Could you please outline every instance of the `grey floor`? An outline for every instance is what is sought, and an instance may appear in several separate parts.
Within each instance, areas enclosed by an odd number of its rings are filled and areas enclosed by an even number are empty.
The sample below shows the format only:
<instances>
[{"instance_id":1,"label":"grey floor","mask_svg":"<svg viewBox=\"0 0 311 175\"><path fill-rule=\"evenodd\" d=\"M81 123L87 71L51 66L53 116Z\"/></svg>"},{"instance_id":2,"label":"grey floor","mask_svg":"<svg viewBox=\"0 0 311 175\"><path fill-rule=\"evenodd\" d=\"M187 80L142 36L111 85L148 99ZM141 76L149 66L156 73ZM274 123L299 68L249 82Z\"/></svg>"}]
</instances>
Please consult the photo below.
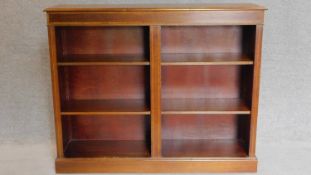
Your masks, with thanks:
<instances>
[{"instance_id":1,"label":"grey floor","mask_svg":"<svg viewBox=\"0 0 311 175\"><path fill-rule=\"evenodd\" d=\"M257 174L268 175L311 175L311 144L297 141L290 142L274 143L267 141L259 141L257 148L257 155L259 159L259 168ZM54 163L55 151L53 143L35 144L18 144L2 143L0 146L0 175L50 175L55 174L54 167ZM242 175L250 175L245 173Z\"/></svg>"}]
</instances>

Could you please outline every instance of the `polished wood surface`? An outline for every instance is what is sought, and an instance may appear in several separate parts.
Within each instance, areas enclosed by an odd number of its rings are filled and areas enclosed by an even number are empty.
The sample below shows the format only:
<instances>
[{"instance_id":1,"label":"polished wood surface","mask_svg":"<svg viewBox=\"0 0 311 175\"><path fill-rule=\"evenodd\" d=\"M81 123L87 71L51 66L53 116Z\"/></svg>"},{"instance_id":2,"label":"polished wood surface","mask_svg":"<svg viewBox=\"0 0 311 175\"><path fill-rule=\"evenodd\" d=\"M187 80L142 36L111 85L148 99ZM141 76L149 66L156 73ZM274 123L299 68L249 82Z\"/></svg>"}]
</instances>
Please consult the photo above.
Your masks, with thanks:
<instances>
[{"instance_id":1,"label":"polished wood surface","mask_svg":"<svg viewBox=\"0 0 311 175\"><path fill-rule=\"evenodd\" d=\"M140 54L142 55L148 53L148 29L145 27L111 27L107 26L103 27L95 27L97 26L89 27L70 27L57 27L58 41L58 52L60 60L64 56L75 54L77 55L92 54L98 55L99 54Z\"/></svg>"},{"instance_id":2,"label":"polished wood surface","mask_svg":"<svg viewBox=\"0 0 311 175\"><path fill-rule=\"evenodd\" d=\"M256 139L257 124L258 110L259 100L260 76L261 58L262 40L263 30L263 26L261 25L257 25L256 28L256 32L255 57L255 61L253 79L252 99L252 114L250 139L250 146L249 153L251 157L255 157Z\"/></svg>"},{"instance_id":3,"label":"polished wood surface","mask_svg":"<svg viewBox=\"0 0 311 175\"><path fill-rule=\"evenodd\" d=\"M152 157L161 157L161 141L162 143L161 136L161 57L160 53L161 49L161 27L159 26L150 26L150 47L151 69L151 116L152 120L151 125L151 130L152 152Z\"/></svg>"},{"instance_id":4,"label":"polished wood surface","mask_svg":"<svg viewBox=\"0 0 311 175\"><path fill-rule=\"evenodd\" d=\"M144 100L138 99L114 99L110 100L76 100L64 101L61 113L63 115L105 115L103 114L110 115L130 115L137 114L146 115L150 114L150 109L149 107Z\"/></svg>"},{"instance_id":5,"label":"polished wood surface","mask_svg":"<svg viewBox=\"0 0 311 175\"><path fill-rule=\"evenodd\" d=\"M148 105L149 93L149 67L143 66L121 66L115 65L113 66L70 66L62 67L58 70L60 71L59 75L64 80L60 82L63 86L63 89L60 89L61 95L67 97L67 100L90 100L94 99L98 100L105 99L144 99Z\"/></svg>"},{"instance_id":6,"label":"polished wood surface","mask_svg":"<svg viewBox=\"0 0 311 175\"><path fill-rule=\"evenodd\" d=\"M243 33L243 28L246 28L248 26L237 26L232 26L168 26L162 27L162 45L161 52L164 53L242 53L242 43L241 41Z\"/></svg>"},{"instance_id":7,"label":"polished wood surface","mask_svg":"<svg viewBox=\"0 0 311 175\"><path fill-rule=\"evenodd\" d=\"M56 171L64 173L101 172L189 173L200 172L253 172L257 170L257 160L255 156L256 134L257 123L262 36L265 7L259 5L245 4L214 4L140 5L61 5L46 9L50 50L57 149Z\"/></svg>"},{"instance_id":8,"label":"polished wood surface","mask_svg":"<svg viewBox=\"0 0 311 175\"><path fill-rule=\"evenodd\" d=\"M55 129L56 136L57 152L57 156L60 157L64 157L63 146L64 145L63 140L63 133L61 125L61 117L60 113L61 113L60 101L61 99L59 89L59 85L57 63L57 51L56 49L57 45L57 41L55 28L54 26L50 26L49 25L48 30L50 57L51 77L52 82L53 102L54 111Z\"/></svg>"},{"instance_id":9,"label":"polished wood surface","mask_svg":"<svg viewBox=\"0 0 311 175\"><path fill-rule=\"evenodd\" d=\"M56 171L64 173L121 173L189 173L204 173L208 172L213 173L244 172L255 172L257 169L257 158L231 158L221 159L217 158L205 159L199 159L195 160L187 158L186 159L168 158L157 159L141 158L95 158L89 159L77 158L73 159L63 158L58 158L56 161Z\"/></svg>"},{"instance_id":10,"label":"polished wood surface","mask_svg":"<svg viewBox=\"0 0 311 175\"><path fill-rule=\"evenodd\" d=\"M161 57L162 61L161 65L167 66L172 65L252 65L253 63L252 59L245 55L238 53L162 53Z\"/></svg>"},{"instance_id":11,"label":"polished wood surface","mask_svg":"<svg viewBox=\"0 0 311 175\"><path fill-rule=\"evenodd\" d=\"M166 157L246 157L248 153L244 150L242 141L237 140L232 140L220 139L214 140L210 139L210 140L206 139L204 140L200 139L200 140L191 139L185 140L164 140L163 143L163 156Z\"/></svg>"},{"instance_id":12,"label":"polished wood surface","mask_svg":"<svg viewBox=\"0 0 311 175\"><path fill-rule=\"evenodd\" d=\"M65 151L65 156L68 157L88 157L86 158L95 157L149 157L150 155L149 146L144 141L122 140L112 140L114 141L108 140L72 140L68 145Z\"/></svg>"},{"instance_id":13,"label":"polished wood surface","mask_svg":"<svg viewBox=\"0 0 311 175\"><path fill-rule=\"evenodd\" d=\"M104 140L102 141L109 140L144 140L149 143L150 139L150 117L146 115L147 116L141 115L102 115L104 116L86 115L83 116L79 115L73 116L66 116L62 118L63 127L68 129L70 134L68 140Z\"/></svg>"},{"instance_id":14,"label":"polished wood surface","mask_svg":"<svg viewBox=\"0 0 311 175\"><path fill-rule=\"evenodd\" d=\"M147 60L145 55L141 54L70 54L72 55L67 55L62 57L60 61L56 64L59 66L74 66L93 65L150 65L149 61Z\"/></svg>"},{"instance_id":15,"label":"polished wood surface","mask_svg":"<svg viewBox=\"0 0 311 175\"><path fill-rule=\"evenodd\" d=\"M162 139L167 140L186 140L193 139L197 140L214 139L234 139L245 140L244 136L240 134L249 132L245 127L249 120L249 115L244 115L222 114L198 114L200 115L192 114L182 114L184 115L176 114L171 114L167 115L162 115Z\"/></svg>"},{"instance_id":16,"label":"polished wood surface","mask_svg":"<svg viewBox=\"0 0 311 175\"><path fill-rule=\"evenodd\" d=\"M195 10L204 11L226 11L224 10L232 11L259 10L266 10L266 8L262 6L256 4L248 3L227 3L223 4L220 3L216 4L104 4L106 5L98 4L83 4L58 5L45 9L46 12L70 12L77 11L81 12L112 11L118 11L122 12L129 11L135 11L133 12L140 11L197 11Z\"/></svg>"},{"instance_id":17,"label":"polished wood surface","mask_svg":"<svg viewBox=\"0 0 311 175\"><path fill-rule=\"evenodd\" d=\"M250 114L250 108L242 101L244 100L236 99L219 99L207 98L209 99L200 98L194 99L181 98L177 99L166 99L162 100L162 114L166 115L169 114Z\"/></svg>"},{"instance_id":18,"label":"polished wood surface","mask_svg":"<svg viewBox=\"0 0 311 175\"><path fill-rule=\"evenodd\" d=\"M87 12L73 12L69 13L65 12L55 13L50 13L48 17L48 25L61 26L135 26L158 25L168 26L169 25L200 25L198 26L207 25L255 25L264 23L263 17L264 17L263 11L257 10L248 10L246 11L187 11L175 12L169 11L147 12L95 12L91 13Z\"/></svg>"},{"instance_id":19,"label":"polished wood surface","mask_svg":"<svg viewBox=\"0 0 311 175\"><path fill-rule=\"evenodd\" d=\"M193 99L202 98L217 98L215 99L224 98L240 98L244 92L240 87L241 84L246 84L250 85L250 82L245 82L248 70L247 67L249 66L222 65L212 66L201 66L162 66L162 98L166 99L171 98L195 98Z\"/></svg>"}]
</instances>

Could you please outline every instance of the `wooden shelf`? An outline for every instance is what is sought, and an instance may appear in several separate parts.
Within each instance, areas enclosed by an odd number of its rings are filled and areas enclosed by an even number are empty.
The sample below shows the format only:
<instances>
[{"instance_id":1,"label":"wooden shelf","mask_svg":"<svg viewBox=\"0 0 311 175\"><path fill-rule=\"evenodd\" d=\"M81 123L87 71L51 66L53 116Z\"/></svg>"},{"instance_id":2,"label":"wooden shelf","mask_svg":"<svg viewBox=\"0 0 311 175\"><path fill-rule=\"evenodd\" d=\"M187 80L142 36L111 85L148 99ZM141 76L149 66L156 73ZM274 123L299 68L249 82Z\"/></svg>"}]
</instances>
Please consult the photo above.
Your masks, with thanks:
<instances>
[{"instance_id":1,"label":"wooden shelf","mask_svg":"<svg viewBox=\"0 0 311 175\"><path fill-rule=\"evenodd\" d=\"M244 100L236 99L162 99L162 115L175 114L250 114L250 110L247 106L243 101Z\"/></svg>"},{"instance_id":2,"label":"wooden shelf","mask_svg":"<svg viewBox=\"0 0 311 175\"><path fill-rule=\"evenodd\" d=\"M211 140L205 139L206 140L201 139L203 140L163 140L163 156L166 157L210 157L208 158L215 157L246 157L247 153L243 147L243 142L242 142L238 140L220 139Z\"/></svg>"},{"instance_id":3,"label":"wooden shelf","mask_svg":"<svg viewBox=\"0 0 311 175\"><path fill-rule=\"evenodd\" d=\"M145 57L145 55L141 54L96 54L92 55L80 54L75 54L73 55L67 55L62 57L58 63L59 66L73 66L94 65L148 65L150 64Z\"/></svg>"},{"instance_id":4,"label":"wooden shelf","mask_svg":"<svg viewBox=\"0 0 311 175\"><path fill-rule=\"evenodd\" d=\"M161 56L162 61L161 65L165 66L172 65L252 65L254 61L245 55L243 55L236 53L162 53Z\"/></svg>"},{"instance_id":5,"label":"wooden shelf","mask_svg":"<svg viewBox=\"0 0 311 175\"><path fill-rule=\"evenodd\" d=\"M144 100L132 99L114 99L112 100L74 100L66 101L63 105L61 114L64 115L150 115L150 110L148 106Z\"/></svg>"},{"instance_id":6,"label":"wooden shelf","mask_svg":"<svg viewBox=\"0 0 311 175\"><path fill-rule=\"evenodd\" d=\"M65 152L65 156L68 157L149 157L150 155L149 147L146 141L132 140L72 140L67 146Z\"/></svg>"}]
</instances>

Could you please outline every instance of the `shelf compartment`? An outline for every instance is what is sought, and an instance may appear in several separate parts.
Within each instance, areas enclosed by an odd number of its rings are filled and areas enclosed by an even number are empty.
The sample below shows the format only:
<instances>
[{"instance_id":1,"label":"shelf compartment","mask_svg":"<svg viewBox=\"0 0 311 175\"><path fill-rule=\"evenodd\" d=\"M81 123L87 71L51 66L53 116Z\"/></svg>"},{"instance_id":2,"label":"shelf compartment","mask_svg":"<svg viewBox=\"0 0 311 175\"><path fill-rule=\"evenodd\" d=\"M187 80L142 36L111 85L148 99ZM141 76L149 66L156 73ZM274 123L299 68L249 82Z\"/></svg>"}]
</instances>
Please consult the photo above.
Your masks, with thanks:
<instances>
[{"instance_id":1,"label":"shelf compartment","mask_svg":"<svg viewBox=\"0 0 311 175\"><path fill-rule=\"evenodd\" d=\"M253 70L253 66L229 65L216 65L206 66L202 65L198 66L186 66L163 66L161 74L162 76L162 100L175 99L240 99L248 106L250 106L250 100L252 89ZM237 104L241 104L238 101Z\"/></svg>"},{"instance_id":2,"label":"shelf compartment","mask_svg":"<svg viewBox=\"0 0 311 175\"><path fill-rule=\"evenodd\" d=\"M210 157L208 158L215 157L245 157L248 155L246 151L243 146L243 142L238 140L220 139L216 140L208 139L194 140L188 139L186 140L163 140L163 156L166 157Z\"/></svg>"},{"instance_id":3,"label":"shelf compartment","mask_svg":"<svg viewBox=\"0 0 311 175\"><path fill-rule=\"evenodd\" d=\"M207 157L205 158L214 157L244 157L248 155L249 138L250 128L250 119L249 115L221 114L189 114L181 115L177 114L171 115L162 115L162 153L164 157Z\"/></svg>"},{"instance_id":4,"label":"shelf compartment","mask_svg":"<svg viewBox=\"0 0 311 175\"><path fill-rule=\"evenodd\" d=\"M62 117L64 152L65 157L116 157L149 157L150 155L151 144L150 139L150 115L130 115L122 116L106 115L102 117L98 117L93 115L84 116L76 115Z\"/></svg>"},{"instance_id":5,"label":"shelf compartment","mask_svg":"<svg viewBox=\"0 0 311 175\"><path fill-rule=\"evenodd\" d=\"M149 146L144 141L122 140L113 141L109 140L72 140L68 145L65 151L65 156L68 157L148 157L150 156L150 152L148 149Z\"/></svg>"},{"instance_id":6,"label":"shelf compartment","mask_svg":"<svg viewBox=\"0 0 311 175\"><path fill-rule=\"evenodd\" d=\"M162 65L249 65L253 64L255 45L255 26L231 25L233 26L165 26L161 28L161 43Z\"/></svg>"},{"instance_id":7,"label":"shelf compartment","mask_svg":"<svg viewBox=\"0 0 311 175\"><path fill-rule=\"evenodd\" d=\"M148 65L149 61L149 31L148 27L140 26L101 26L103 27L95 26L60 26L56 27L57 55L58 64L61 66L68 65L119 65Z\"/></svg>"},{"instance_id":8,"label":"shelf compartment","mask_svg":"<svg viewBox=\"0 0 311 175\"><path fill-rule=\"evenodd\" d=\"M144 100L138 99L112 99L110 100L76 100L68 101L63 104L63 106L61 114L64 115L146 115L150 114L150 110L148 106Z\"/></svg>"},{"instance_id":9,"label":"shelf compartment","mask_svg":"<svg viewBox=\"0 0 311 175\"><path fill-rule=\"evenodd\" d=\"M74 55L68 55L64 56L60 62L58 62L58 66L72 66L93 65L150 65L149 61L146 61L146 56L141 54L92 54L94 55L89 54L89 55L84 54L80 55L76 54Z\"/></svg>"},{"instance_id":10,"label":"shelf compartment","mask_svg":"<svg viewBox=\"0 0 311 175\"><path fill-rule=\"evenodd\" d=\"M250 114L250 110L247 106L243 101L244 100L236 99L162 99L162 114L166 115L171 114Z\"/></svg>"},{"instance_id":11,"label":"shelf compartment","mask_svg":"<svg viewBox=\"0 0 311 175\"><path fill-rule=\"evenodd\" d=\"M253 64L253 60L247 56L239 53L162 53L161 56L162 61L161 65L165 66L174 65L251 65Z\"/></svg>"},{"instance_id":12,"label":"shelf compartment","mask_svg":"<svg viewBox=\"0 0 311 175\"><path fill-rule=\"evenodd\" d=\"M150 114L149 67L147 66L116 66L106 65L104 66L63 66L59 67L59 80L61 100L61 111L62 115L111 115L109 114L118 115L130 115L134 114L145 115Z\"/></svg>"}]
</instances>

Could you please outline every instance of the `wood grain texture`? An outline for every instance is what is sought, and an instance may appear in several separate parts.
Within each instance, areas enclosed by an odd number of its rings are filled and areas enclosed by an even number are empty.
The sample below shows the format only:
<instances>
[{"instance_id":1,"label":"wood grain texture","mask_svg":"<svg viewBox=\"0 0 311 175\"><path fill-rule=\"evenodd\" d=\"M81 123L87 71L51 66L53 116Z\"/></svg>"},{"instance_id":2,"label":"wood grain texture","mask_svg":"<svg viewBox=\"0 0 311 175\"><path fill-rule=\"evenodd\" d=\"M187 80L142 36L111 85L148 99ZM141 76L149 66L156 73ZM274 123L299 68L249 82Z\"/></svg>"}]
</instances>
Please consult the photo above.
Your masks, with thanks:
<instances>
[{"instance_id":1,"label":"wood grain texture","mask_svg":"<svg viewBox=\"0 0 311 175\"><path fill-rule=\"evenodd\" d=\"M259 93L260 84L260 76L261 58L262 40L263 30L263 26L261 25L257 25L256 28L256 36L255 53L255 57L253 79L252 99L252 104L251 111L252 109L251 118L250 138L250 145L249 154L251 157L255 157L256 141L257 119L258 117Z\"/></svg>"},{"instance_id":2,"label":"wood grain texture","mask_svg":"<svg viewBox=\"0 0 311 175\"><path fill-rule=\"evenodd\" d=\"M63 66L59 68L59 76L64 78L60 83L65 85L60 90L62 96L66 96L68 101L73 100L98 100L121 99L140 99L146 102L147 106L149 103L149 66L136 66L114 65L107 65L103 66Z\"/></svg>"},{"instance_id":3,"label":"wood grain texture","mask_svg":"<svg viewBox=\"0 0 311 175\"><path fill-rule=\"evenodd\" d=\"M61 114L64 115L146 115L150 114L150 109L149 107L144 100L145 99L112 99L108 100L72 100L63 102L63 104Z\"/></svg>"},{"instance_id":4,"label":"wood grain texture","mask_svg":"<svg viewBox=\"0 0 311 175\"><path fill-rule=\"evenodd\" d=\"M205 26L164 26L161 33L162 35L162 46L161 51L163 54L170 53L206 53L212 54L217 53L242 53L242 45L241 38L243 34L243 28L248 26L240 26L236 25L230 26Z\"/></svg>"},{"instance_id":5,"label":"wood grain texture","mask_svg":"<svg viewBox=\"0 0 311 175\"><path fill-rule=\"evenodd\" d=\"M136 141L134 140L145 141L146 143L150 143L150 116L140 115L109 115L97 116L91 115L85 116L77 115L69 116L63 117L63 124L66 129L68 124L70 125L71 135L69 141L82 140L87 140L116 141L121 140Z\"/></svg>"},{"instance_id":6,"label":"wood grain texture","mask_svg":"<svg viewBox=\"0 0 311 175\"><path fill-rule=\"evenodd\" d=\"M147 60L145 55L143 54L70 54L72 55L67 55L62 57L60 61L57 62L58 66L74 66L93 65L150 65L149 60Z\"/></svg>"},{"instance_id":7,"label":"wood grain texture","mask_svg":"<svg viewBox=\"0 0 311 175\"><path fill-rule=\"evenodd\" d=\"M169 5L62 5L46 9L49 29L49 38L57 146L56 171L64 173L112 172L169 173L229 172L253 172L257 170L257 161L255 153L262 37L265 7L253 4L179 4Z\"/></svg>"},{"instance_id":8,"label":"wood grain texture","mask_svg":"<svg viewBox=\"0 0 311 175\"><path fill-rule=\"evenodd\" d=\"M71 12L75 11L82 12L86 12L109 11L124 12L127 11L227 11L225 10L232 11L259 10L265 10L266 8L262 6L256 4L248 3L227 3L223 4L219 3L218 4L213 4L104 4L106 5L100 4L84 4L58 5L46 9L43 11L50 12Z\"/></svg>"},{"instance_id":9,"label":"wood grain texture","mask_svg":"<svg viewBox=\"0 0 311 175\"><path fill-rule=\"evenodd\" d=\"M165 158L159 159L137 158L99 158L87 159L78 158L74 159L56 159L56 172L61 173L128 173L193 173L204 173L208 172L212 173L219 172L223 173L230 172L257 172L257 158L239 158L217 159L214 158L210 159L199 159L195 161L192 159L187 159Z\"/></svg>"},{"instance_id":10,"label":"wood grain texture","mask_svg":"<svg viewBox=\"0 0 311 175\"><path fill-rule=\"evenodd\" d=\"M64 157L63 146L64 145L63 140L62 125L60 111L61 111L60 102L60 97L58 76L57 59L57 52L56 47L57 49L56 40L56 34L55 27L53 26L49 26L48 29L49 44L50 52L50 57L51 77L52 81L53 99L54 115L56 135L57 151L57 157L61 158Z\"/></svg>"},{"instance_id":11,"label":"wood grain texture","mask_svg":"<svg viewBox=\"0 0 311 175\"><path fill-rule=\"evenodd\" d=\"M263 24L263 18L264 14L263 11L256 10L252 11L251 10L247 11L186 11L176 12L172 11L144 12L134 11L136 12L90 12L50 13L48 21L49 21L49 25L62 26L135 26L158 25L250 25Z\"/></svg>"},{"instance_id":12,"label":"wood grain texture","mask_svg":"<svg viewBox=\"0 0 311 175\"><path fill-rule=\"evenodd\" d=\"M74 140L70 142L65 151L65 156L69 158L77 157L81 158L82 157L88 158L95 157L149 157L150 155L149 146L145 141L133 140Z\"/></svg>"},{"instance_id":13,"label":"wood grain texture","mask_svg":"<svg viewBox=\"0 0 311 175\"><path fill-rule=\"evenodd\" d=\"M201 139L199 140L189 139L187 140L163 140L163 156L166 157L190 157L194 158L203 157L211 157L209 158L216 157L245 157L247 156L247 152L243 147L243 142L242 142L238 140L214 139L216 140L209 139L211 140L205 139L206 140Z\"/></svg>"},{"instance_id":14,"label":"wood grain texture","mask_svg":"<svg viewBox=\"0 0 311 175\"><path fill-rule=\"evenodd\" d=\"M177 99L168 99L162 100L162 113L163 115L174 114L250 114L250 108L242 101L244 100L236 99L206 99L202 98L194 99L181 98Z\"/></svg>"},{"instance_id":15,"label":"wood grain texture","mask_svg":"<svg viewBox=\"0 0 311 175\"><path fill-rule=\"evenodd\" d=\"M162 139L167 140L203 140L226 139L233 140L231 139L245 140L240 133L244 133L248 132L244 127L244 123L250 119L249 115L244 115L222 114L203 114L198 115L192 114L182 114L184 115L176 114L172 114L168 115L162 115Z\"/></svg>"},{"instance_id":16,"label":"wood grain texture","mask_svg":"<svg viewBox=\"0 0 311 175\"><path fill-rule=\"evenodd\" d=\"M72 55L110 55L114 54L121 55L135 55L135 54L147 56L148 48L148 30L146 27L128 26L119 27L109 26L105 26L101 27L97 26L90 27L85 26L73 27L66 26L62 27L56 27L59 36L58 45L60 47L59 60L65 57Z\"/></svg>"},{"instance_id":17,"label":"wood grain texture","mask_svg":"<svg viewBox=\"0 0 311 175\"><path fill-rule=\"evenodd\" d=\"M252 65L253 63L252 59L246 56L239 53L162 53L161 57L162 61L161 65L165 66L174 65Z\"/></svg>"},{"instance_id":18,"label":"wood grain texture","mask_svg":"<svg viewBox=\"0 0 311 175\"><path fill-rule=\"evenodd\" d=\"M161 157L161 57L160 53L161 47L161 27L159 26L150 26L150 49L151 71L151 119L152 117L151 126L151 133L152 153L152 157Z\"/></svg>"},{"instance_id":19,"label":"wood grain texture","mask_svg":"<svg viewBox=\"0 0 311 175\"><path fill-rule=\"evenodd\" d=\"M162 81L162 99L173 99L186 98L191 99L214 98L218 99L219 98L239 98L241 91L240 86L243 75L241 75L241 70L244 68L240 66L219 65L209 66L182 66L163 66L161 71Z\"/></svg>"}]
</instances>

